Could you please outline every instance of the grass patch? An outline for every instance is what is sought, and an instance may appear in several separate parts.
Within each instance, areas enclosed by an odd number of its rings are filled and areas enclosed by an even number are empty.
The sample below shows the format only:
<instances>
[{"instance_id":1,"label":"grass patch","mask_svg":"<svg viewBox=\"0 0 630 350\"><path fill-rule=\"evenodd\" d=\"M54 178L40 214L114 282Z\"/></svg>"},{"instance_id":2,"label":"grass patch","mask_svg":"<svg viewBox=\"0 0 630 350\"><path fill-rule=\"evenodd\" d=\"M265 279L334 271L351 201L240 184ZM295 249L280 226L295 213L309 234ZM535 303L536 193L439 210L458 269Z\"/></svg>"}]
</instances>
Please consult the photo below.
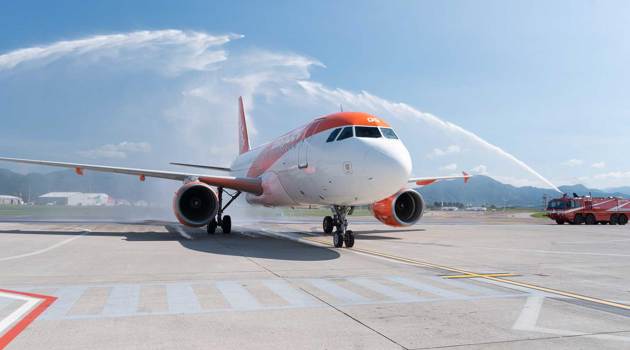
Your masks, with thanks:
<instances>
[{"instance_id":1,"label":"grass patch","mask_svg":"<svg viewBox=\"0 0 630 350\"><path fill-rule=\"evenodd\" d=\"M546 213L547 212L538 211L540 212L535 212L531 214L531 217L536 218L547 218Z\"/></svg>"}]
</instances>

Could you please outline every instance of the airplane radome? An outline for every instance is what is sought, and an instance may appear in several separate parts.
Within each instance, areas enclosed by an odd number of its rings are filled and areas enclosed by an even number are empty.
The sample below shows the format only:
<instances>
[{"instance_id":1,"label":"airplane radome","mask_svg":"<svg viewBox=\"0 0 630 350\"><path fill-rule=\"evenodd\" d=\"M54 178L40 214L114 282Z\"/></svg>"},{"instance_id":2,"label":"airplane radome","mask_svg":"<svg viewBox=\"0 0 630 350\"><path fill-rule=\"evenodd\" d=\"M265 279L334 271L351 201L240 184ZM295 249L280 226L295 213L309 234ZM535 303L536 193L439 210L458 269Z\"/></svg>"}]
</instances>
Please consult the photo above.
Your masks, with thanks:
<instances>
[{"instance_id":1,"label":"airplane radome","mask_svg":"<svg viewBox=\"0 0 630 350\"><path fill-rule=\"evenodd\" d=\"M323 218L323 232L333 233L334 247L353 247L355 234L349 229L347 217L355 206L368 205L375 217L384 224L392 226L407 226L415 224L422 216L425 206L422 196L407 185L425 186L437 181L461 178L466 182L471 175L411 178L412 162L409 152L390 125L380 117L360 112L340 112L321 117L291 131L266 144L250 149L242 98L239 98L239 154L229 168L204 165L172 163L189 167L225 171L227 176L215 176L185 172L178 172L11 158L0 158L5 161L72 168L80 175L86 170L136 175L143 181L147 176L184 182L173 199L174 214L183 225L195 227L207 226L207 233L213 234L219 226L225 234L231 232L231 217L223 213L237 197L245 193L248 204L268 206L299 206L314 205L331 207L332 215Z\"/></svg>"}]
</instances>

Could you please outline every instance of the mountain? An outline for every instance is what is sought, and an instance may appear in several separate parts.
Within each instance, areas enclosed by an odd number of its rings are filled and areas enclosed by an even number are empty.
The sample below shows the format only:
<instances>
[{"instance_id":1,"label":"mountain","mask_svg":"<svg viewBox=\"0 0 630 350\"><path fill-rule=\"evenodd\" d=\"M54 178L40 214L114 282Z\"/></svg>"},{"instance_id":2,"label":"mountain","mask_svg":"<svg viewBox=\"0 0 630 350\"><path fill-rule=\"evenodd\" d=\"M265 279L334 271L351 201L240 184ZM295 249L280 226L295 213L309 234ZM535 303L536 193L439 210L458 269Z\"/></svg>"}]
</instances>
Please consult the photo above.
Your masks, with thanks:
<instances>
[{"instance_id":1,"label":"mountain","mask_svg":"<svg viewBox=\"0 0 630 350\"><path fill-rule=\"evenodd\" d=\"M605 190L609 192L623 193L626 194L627 197L630 197L630 186L623 186L625 187L620 187L606 188Z\"/></svg>"},{"instance_id":2,"label":"mountain","mask_svg":"<svg viewBox=\"0 0 630 350\"><path fill-rule=\"evenodd\" d=\"M554 190L527 186L523 187L517 187L499 182L487 176L478 175L471 178L467 184L462 181L446 181L440 182L424 187L418 189L425 199L427 203L431 204L435 202L458 202L474 206L487 205L522 207L541 207L543 204L543 195L549 199L556 198L562 195ZM630 197L622 192L609 192L596 189L590 189L582 185L573 185L569 186L561 186L560 190L570 195L575 192L579 195L586 195L590 193L594 196L607 196Z\"/></svg>"}]
</instances>

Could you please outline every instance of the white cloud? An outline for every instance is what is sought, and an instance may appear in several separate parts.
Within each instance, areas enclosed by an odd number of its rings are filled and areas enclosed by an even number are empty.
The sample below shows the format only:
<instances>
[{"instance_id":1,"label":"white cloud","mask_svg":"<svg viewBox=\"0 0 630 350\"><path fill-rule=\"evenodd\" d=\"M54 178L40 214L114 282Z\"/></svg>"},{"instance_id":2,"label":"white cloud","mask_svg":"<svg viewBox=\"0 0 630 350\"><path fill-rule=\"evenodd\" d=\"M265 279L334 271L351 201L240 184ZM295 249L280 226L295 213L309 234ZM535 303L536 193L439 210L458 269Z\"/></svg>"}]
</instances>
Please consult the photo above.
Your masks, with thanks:
<instances>
[{"instance_id":1,"label":"white cloud","mask_svg":"<svg viewBox=\"0 0 630 350\"><path fill-rule=\"evenodd\" d=\"M481 164L471 169L471 172L476 173L482 175L486 175L488 174L486 165Z\"/></svg>"},{"instance_id":2,"label":"white cloud","mask_svg":"<svg viewBox=\"0 0 630 350\"><path fill-rule=\"evenodd\" d=\"M630 179L630 171L613 171L615 172L602 173L591 176L595 179Z\"/></svg>"},{"instance_id":3,"label":"white cloud","mask_svg":"<svg viewBox=\"0 0 630 350\"><path fill-rule=\"evenodd\" d=\"M129 153L149 153L151 150L151 144L144 142L130 142L124 141L118 144L107 144L91 150L78 151L77 153L82 156L88 158L105 158L126 159Z\"/></svg>"},{"instance_id":4,"label":"white cloud","mask_svg":"<svg viewBox=\"0 0 630 350\"><path fill-rule=\"evenodd\" d=\"M582 165L584 162L583 160L577 159L570 159L562 163L562 165L573 167Z\"/></svg>"},{"instance_id":5,"label":"white cloud","mask_svg":"<svg viewBox=\"0 0 630 350\"><path fill-rule=\"evenodd\" d=\"M591 165L592 168L601 169L606 167L606 163L602 161L603 162L596 162L592 164Z\"/></svg>"},{"instance_id":6,"label":"white cloud","mask_svg":"<svg viewBox=\"0 0 630 350\"><path fill-rule=\"evenodd\" d=\"M432 152L427 155L428 158L432 158L439 157L451 154L456 154L461 152L461 147L458 145L452 144L454 145L449 145L446 149L434 148Z\"/></svg>"},{"instance_id":7,"label":"white cloud","mask_svg":"<svg viewBox=\"0 0 630 350\"><path fill-rule=\"evenodd\" d=\"M445 165L441 167L440 166L440 170L449 171L453 171L457 169L457 164L455 163L452 163Z\"/></svg>"}]
</instances>

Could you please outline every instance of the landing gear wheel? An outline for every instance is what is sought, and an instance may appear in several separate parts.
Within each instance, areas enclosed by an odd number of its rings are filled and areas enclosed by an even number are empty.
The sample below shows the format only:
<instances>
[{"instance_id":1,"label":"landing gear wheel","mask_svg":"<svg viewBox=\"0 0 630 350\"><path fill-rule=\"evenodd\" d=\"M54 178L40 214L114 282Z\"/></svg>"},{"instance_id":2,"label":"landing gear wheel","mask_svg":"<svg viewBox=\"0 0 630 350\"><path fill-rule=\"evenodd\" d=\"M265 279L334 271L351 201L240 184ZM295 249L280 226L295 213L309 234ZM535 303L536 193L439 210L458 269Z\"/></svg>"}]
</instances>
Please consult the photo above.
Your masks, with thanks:
<instances>
[{"instance_id":1,"label":"landing gear wheel","mask_svg":"<svg viewBox=\"0 0 630 350\"><path fill-rule=\"evenodd\" d=\"M626 225L628 222L628 217L624 214L620 214L618 218L618 224L621 225Z\"/></svg>"},{"instance_id":2,"label":"landing gear wheel","mask_svg":"<svg viewBox=\"0 0 630 350\"><path fill-rule=\"evenodd\" d=\"M207 233L210 234L214 234L218 225L216 219L213 218L208 224L207 227Z\"/></svg>"},{"instance_id":3,"label":"landing gear wheel","mask_svg":"<svg viewBox=\"0 0 630 350\"><path fill-rule=\"evenodd\" d=\"M610 224L613 225L617 225L618 223L618 218L617 214L613 214L612 216L611 214L610 220Z\"/></svg>"},{"instance_id":4,"label":"landing gear wheel","mask_svg":"<svg viewBox=\"0 0 630 350\"><path fill-rule=\"evenodd\" d=\"M558 225L562 225L566 222L564 220L558 219L556 220L555 220Z\"/></svg>"},{"instance_id":5,"label":"landing gear wheel","mask_svg":"<svg viewBox=\"0 0 630 350\"><path fill-rule=\"evenodd\" d=\"M344 241L343 237L341 233L335 233L333 236L333 241L334 247L339 248L341 248L343 245Z\"/></svg>"},{"instance_id":6,"label":"landing gear wheel","mask_svg":"<svg viewBox=\"0 0 630 350\"><path fill-rule=\"evenodd\" d=\"M221 227L224 234L227 234L231 233L231 218L229 215L225 215L227 216L224 216L221 223Z\"/></svg>"},{"instance_id":7,"label":"landing gear wheel","mask_svg":"<svg viewBox=\"0 0 630 350\"><path fill-rule=\"evenodd\" d=\"M323 220L323 229L324 233L329 234L333 232L334 227L333 218L330 216L326 216Z\"/></svg>"},{"instance_id":8,"label":"landing gear wheel","mask_svg":"<svg viewBox=\"0 0 630 350\"><path fill-rule=\"evenodd\" d=\"M577 214L574 219L574 224L579 225L583 223L584 223L584 218L581 214Z\"/></svg>"},{"instance_id":9,"label":"landing gear wheel","mask_svg":"<svg viewBox=\"0 0 630 350\"><path fill-rule=\"evenodd\" d=\"M592 214L588 214L585 219L586 226L587 225L593 225L597 224L597 222L595 216Z\"/></svg>"},{"instance_id":10,"label":"landing gear wheel","mask_svg":"<svg viewBox=\"0 0 630 350\"><path fill-rule=\"evenodd\" d=\"M344 240L346 248L352 248L354 245L355 238L353 232L350 230L346 231L346 232Z\"/></svg>"}]
</instances>

